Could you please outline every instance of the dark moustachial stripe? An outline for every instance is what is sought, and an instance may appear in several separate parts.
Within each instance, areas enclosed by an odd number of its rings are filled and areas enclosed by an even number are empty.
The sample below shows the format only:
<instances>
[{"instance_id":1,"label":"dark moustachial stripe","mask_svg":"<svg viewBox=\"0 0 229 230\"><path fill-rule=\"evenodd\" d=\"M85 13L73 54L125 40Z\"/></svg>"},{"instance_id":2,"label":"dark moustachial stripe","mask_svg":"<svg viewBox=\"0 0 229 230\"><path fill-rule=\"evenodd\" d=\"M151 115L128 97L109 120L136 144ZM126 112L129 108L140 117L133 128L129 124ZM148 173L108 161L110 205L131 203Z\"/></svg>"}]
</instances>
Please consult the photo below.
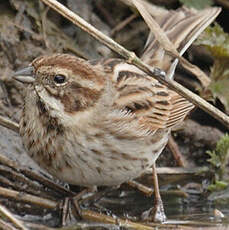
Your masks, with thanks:
<instances>
[{"instance_id":1,"label":"dark moustachial stripe","mask_svg":"<svg viewBox=\"0 0 229 230\"><path fill-rule=\"evenodd\" d=\"M37 104L36 102L37 106L37 107L39 111L40 116L41 116L47 113L47 111L43 102L40 101L42 100L37 100Z\"/></svg>"},{"instance_id":2,"label":"dark moustachial stripe","mask_svg":"<svg viewBox=\"0 0 229 230\"><path fill-rule=\"evenodd\" d=\"M64 131L64 127L58 123L58 122L57 118L51 117L48 113L47 109L45 107L44 103L40 100L38 99L36 103L39 112L39 116L43 119L39 119L41 120L44 127L46 128L48 134L49 133L55 131L56 131L58 135L63 135Z\"/></svg>"}]
</instances>

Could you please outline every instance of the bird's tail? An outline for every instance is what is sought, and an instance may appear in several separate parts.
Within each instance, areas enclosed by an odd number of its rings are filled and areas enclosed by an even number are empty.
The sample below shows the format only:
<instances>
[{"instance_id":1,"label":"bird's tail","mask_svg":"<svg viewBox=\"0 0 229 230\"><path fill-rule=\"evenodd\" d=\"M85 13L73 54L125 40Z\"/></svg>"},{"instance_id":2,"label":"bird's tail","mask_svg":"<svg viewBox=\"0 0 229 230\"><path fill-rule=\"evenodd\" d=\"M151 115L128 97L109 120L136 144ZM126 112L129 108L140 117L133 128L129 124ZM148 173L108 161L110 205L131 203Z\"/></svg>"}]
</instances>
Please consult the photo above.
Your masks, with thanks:
<instances>
[{"instance_id":1,"label":"bird's tail","mask_svg":"<svg viewBox=\"0 0 229 230\"><path fill-rule=\"evenodd\" d=\"M159 14L155 11L149 12L154 18L156 20L160 27L164 31L171 42L177 50L180 55L184 55L183 54L193 42L208 25L212 23L219 13L220 13L221 9L217 7L213 7L198 11L193 9L183 7L177 10L162 10ZM145 47L143 54L141 58L144 62L152 66L155 66L167 72L170 71L174 72L176 66L178 61L176 60L167 53L165 51L158 41L155 38L152 32L150 32ZM170 69L173 68L173 70Z\"/></svg>"}]
</instances>

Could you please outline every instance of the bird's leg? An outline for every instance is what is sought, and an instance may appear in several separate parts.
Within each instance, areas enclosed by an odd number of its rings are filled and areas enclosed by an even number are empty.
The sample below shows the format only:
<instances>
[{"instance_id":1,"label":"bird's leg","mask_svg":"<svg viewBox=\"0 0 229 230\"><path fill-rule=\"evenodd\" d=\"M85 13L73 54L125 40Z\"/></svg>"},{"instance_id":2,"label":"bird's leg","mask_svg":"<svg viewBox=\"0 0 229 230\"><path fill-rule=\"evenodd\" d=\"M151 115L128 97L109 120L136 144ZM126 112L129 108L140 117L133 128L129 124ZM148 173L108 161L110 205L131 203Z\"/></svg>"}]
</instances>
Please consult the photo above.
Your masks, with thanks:
<instances>
[{"instance_id":1,"label":"bird's leg","mask_svg":"<svg viewBox=\"0 0 229 230\"><path fill-rule=\"evenodd\" d=\"M66 226L67 224L67 222L71 222L71 219L72 221L74 215L73 215L71 207L72 203L73 205L72 199L71 197L67 197L63 199L60 204L59 209L61 213L61 222L62 226Z\"/></svg>"},{"instance_id":2,"label":"bird's leg","mask_svg":"<svg viewBox=\"0 0 229 230\"><path fill-rule=\"evenodd\" d=\"M97 191L97 186L92 186L94 187L87 188L83 190L75 196L73 197L69 197L65 198L61 205L62 221L62 226L66 226L67 220L71 221L75 216L75 219L80 219L82 218L81 211L81 205L86 205L87 207L96 202L106 195L108 193L115 189L117 189L119 186L108 187L102 191ZM73 205L73 210L72 208Z\"/></svg>"},{"instance_id":3,"label":"bird's leg","mask_svg":"<svg viewBox=\"0 0 229 230\"><path fill-rule=\"evenodd\" d=\"M159 186L158 182L158 178L156 170L156 164L154 163L152 167L153 171L153 178L154 188L155 204L154 209L152 215L153 213L153 218L154 222L164 222L166 220L166 216L164 210L163 203L160 194Z\"/></svg>"},{"instance_id":4,"label":"bird's leg","mask_svg":"<svg viewBox=\"0 0 229 230\"><path fill-rule=\"evenodd\" d=\"M87 188L83 190L75 196L73 197L67 197L61 202L60 207L62 218L62 226L66 226L66 222L67 224L68 220L70 221L75 217L76 219L80 219L81 217L81 212L80 203L84 201L84 199L87 199L88 197L85 198L86 195L89 194L91 195L89 196L93 196L94 191L95 193L95 188L93 187L91 188ZM72 208L73 205L73 210Z\"/></svg>"},{"instance_id":5,"label":"bird's leg","mask_svg":"<svg viewBox=\"0 0 229 230\"><path fill-rule=\"evenodd\" d=\"M152 166L153 174L154 196L154 207L147 211L143 213L143 219L149 220L153 220L153 222L158 222L162 223L166 221L166 216L164 210L163 203L160 194L158 182L158 179L156 171L156 167L155 162Z\"/></svg>"}]
</instances>

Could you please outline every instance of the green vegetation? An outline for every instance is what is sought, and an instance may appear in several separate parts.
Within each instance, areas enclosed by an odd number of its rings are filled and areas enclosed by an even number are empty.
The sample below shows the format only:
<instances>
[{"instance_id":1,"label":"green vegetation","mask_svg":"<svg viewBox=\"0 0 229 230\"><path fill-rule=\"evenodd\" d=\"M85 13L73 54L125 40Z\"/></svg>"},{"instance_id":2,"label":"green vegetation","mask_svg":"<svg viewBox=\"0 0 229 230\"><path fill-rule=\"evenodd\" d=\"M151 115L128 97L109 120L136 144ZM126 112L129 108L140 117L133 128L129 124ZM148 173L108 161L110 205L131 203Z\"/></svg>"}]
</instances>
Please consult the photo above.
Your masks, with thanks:
<instances>
[{"instance_id":1,"label":"green vegetation","mask_svg":"<svg viewBox=\"0 0 229 230\"><path fill-rule=\"evenodd\" d=\"M229 112L229 56L229 34L224 32L222 28L217 24L212 27L208 27L205 31L196 42L197 45L204 45L210 52L214 59L214 63L211 69L211 75L210 73L211 82L208 88L212 95L213 99L218 98L224 106L227 113Z\"/></svg>"},{"instance_id":2,"label":"green vegetation","mask_svg":"<svg viewBox=\"0 0 229 230\"><path fill-rule=\"evenodd\" d=\"M212 0L197 0L199 1L195 0L179 0L181 4L182 4L190 8L202 9L210 6L214 3L213 2Z\"/></svg>"},{"instance_id":3,"label":"green vegetation","mask_svg":"<svg viewBox=\"0 0 229 230\"><path fill-rule=\"evenodd\" d=\"M211 165L215 172L215 176L213 184L212 184L207 188L211 191L220 190L224 189L228 186L229 182L229 173L228 169L229 159L229 135L225 134L218 142L215 150L206 152L210 157L209 161Z\"/></svg>"}]
</instances>

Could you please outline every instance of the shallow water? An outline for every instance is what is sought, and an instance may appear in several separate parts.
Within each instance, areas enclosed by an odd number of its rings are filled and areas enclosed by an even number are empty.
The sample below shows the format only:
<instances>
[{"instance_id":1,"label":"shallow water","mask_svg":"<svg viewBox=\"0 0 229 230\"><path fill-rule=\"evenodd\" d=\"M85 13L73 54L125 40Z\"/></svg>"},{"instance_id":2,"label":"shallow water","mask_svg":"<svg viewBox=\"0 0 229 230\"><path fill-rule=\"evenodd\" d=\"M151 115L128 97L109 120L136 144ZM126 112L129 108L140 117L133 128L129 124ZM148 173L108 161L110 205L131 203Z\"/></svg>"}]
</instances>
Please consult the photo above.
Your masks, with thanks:
<instances>
[{"instance_id":1,"label":"shallow water","mask_svg":"<svg viewBox=\"0 0 229 230\"><path fill-rule=\"evenodd\" d=\"M178 197L174 195L162 195L162 198L167 218L166 225L170 224L174 225L175 230L177 226L183 226L183 225L191 227L191 229L197 229L201 228L206 229L229 229L229 203L225 201L217 205L217 202L208 200L207 196L202 196L204 195L197 192L187 192L188 197ZM108 209L106 210L112 210L111 212L119 217L123 218L127 218L138 222L142 222L139 218L144 211L150 209L154 204L153 198L144 196L141 192L131 191L119 192L115 191L104 198L99 201L99 205ZM225 216L220 218L219 213L223 214Z\"/></svg>"}]
</instances>

